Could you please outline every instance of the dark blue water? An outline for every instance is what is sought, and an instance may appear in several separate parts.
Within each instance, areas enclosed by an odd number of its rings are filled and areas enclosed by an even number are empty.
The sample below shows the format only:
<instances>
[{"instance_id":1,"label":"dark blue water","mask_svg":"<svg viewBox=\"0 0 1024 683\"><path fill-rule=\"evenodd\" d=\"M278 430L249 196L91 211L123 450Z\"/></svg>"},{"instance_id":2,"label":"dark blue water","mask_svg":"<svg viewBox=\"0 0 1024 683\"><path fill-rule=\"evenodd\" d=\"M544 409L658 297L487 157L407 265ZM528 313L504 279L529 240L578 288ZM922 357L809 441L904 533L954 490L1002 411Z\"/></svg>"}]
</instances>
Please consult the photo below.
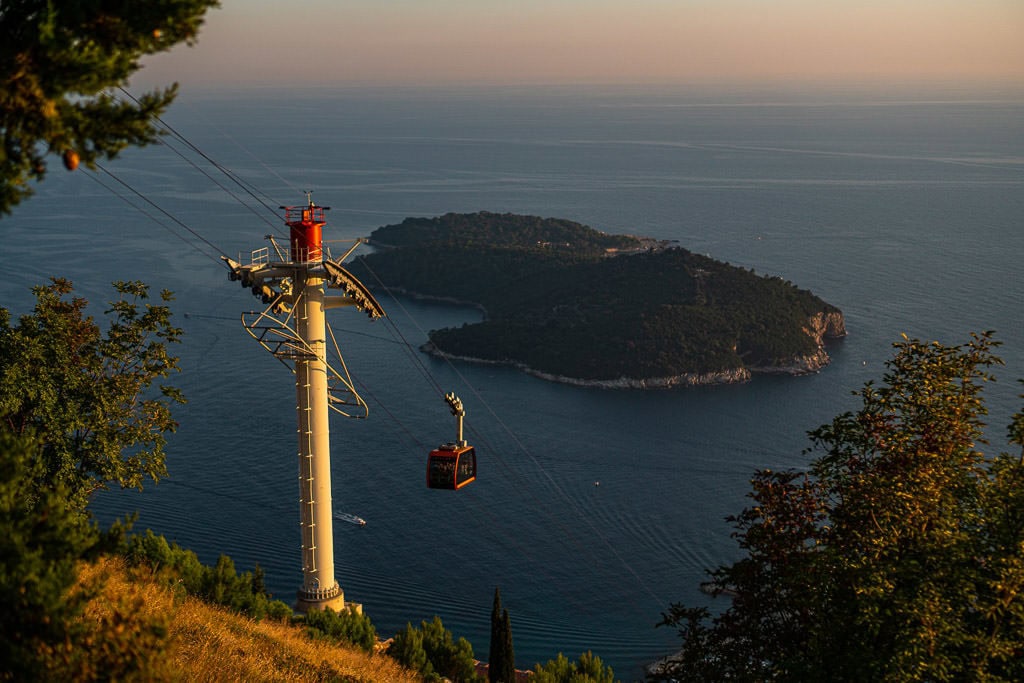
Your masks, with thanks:
<instances>
[{"instance_id":1,"label":"dark blue water","mask_svg":"<svg viewBox=\"0 0 1024 683\"><path fill-rule=\"evenodd\" d=\"M652 627L670 601L704 602L697 588L705 569L737 557L724 516L739 511L753 469L805 466L806 431L857 405L850 392L880 375L899 333L960 344L972 330L997 329L1007 364L989 393L993 447L999 449L1024 371L1023 287L1018 276L1024 248L1024 96L1019 92L973 92L951 88L940 91L701 92L633 89L391 91L387 90L185 92L166 120L204 151L270 196L270 205L303 203L303 188L331 209L327 238L352 238L406 217L481 210L567 217L606 231L678 240L685 247L807 287L845 312L850 336L830 348L834 363L814 377L756 379L747 385L650 392L592 390L556 385L493 366L451 365L412 352L429 330L477 318L476 311L381 298L398 329L343 310L331 318L350 368L372 407L369 420L332 423L335 507L367 519L365 529L339 522L335 530L339 578L349 600L361 602L383 635L436 614L486 656L491 595L498 585L511 615L519 666L592 649L627 679L637 678L642 664L674 649L673 633ZM31 305L28 286L65 275L94 303L106 300L110 280L138 278L177 293L178 322L186 331L179 382L189 399L167 449L170 478L139 493L100 496L94 510L105 521L127 510L140 510L139 528L151 527L212 561L224 551L243 568L264 565L272 591L289 601L300 580L293 387L288 372L245 334L237 317L258 302L225 275L207 247L176 225L160 227L154 207L133 208L86 173L55 170L35 197L1 222L0 302L19 313ZM257 216L163 146L127 152L110 170L231 256L258 247L279 222L260 206ZM479 481L458 494L424 490L425 452L451 437L455 425L433 382L465 399L469 436L481 453Z\"/></svg>"}]
</instances>

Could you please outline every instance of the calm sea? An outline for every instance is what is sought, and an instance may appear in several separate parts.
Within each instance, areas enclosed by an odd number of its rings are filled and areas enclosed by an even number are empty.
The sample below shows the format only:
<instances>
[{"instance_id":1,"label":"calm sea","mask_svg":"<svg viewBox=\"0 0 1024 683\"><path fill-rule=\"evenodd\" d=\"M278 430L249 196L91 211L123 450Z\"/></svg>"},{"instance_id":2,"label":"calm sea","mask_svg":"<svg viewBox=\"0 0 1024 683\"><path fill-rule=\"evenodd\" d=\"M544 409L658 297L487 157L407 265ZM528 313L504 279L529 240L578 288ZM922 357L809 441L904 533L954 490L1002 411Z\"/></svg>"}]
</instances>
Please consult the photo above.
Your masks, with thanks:
<instances>
[{"instance_id":1,"label":"calm sea","mask_svg":"<svg viewBox=\"0 0 1024 683\"><path fill-rule=\"evenodd\" d=\"M997 329L1007 366L989 392L993 448L1001 448L1024 370L1021 262L1024 255L1024 93L952 87L918 90L516 89L410 90L342 89L184 92L165 120L197 147L270 197L269 205L303 203L305 189L330 210L327 239L351 239L403 218L483 210L570 218L604 231L656 237L808 288L845 311L850 337L829 347L834 362L817 376L757 379L747 385L650 392L593 390L552 384L499 367L444 363L413 351L431 329L478 319L476 311L380 297L395 326L342 310L331 319L352 373L371 405L370 419L331 424L335 507L367 519L366 528L336 523L338 578L349 600L361 602L383 636L436 614L486 658L491 597L497 585L510 612L519 666L593 649L626 680L640 677L641 665L673 650L675 634L653 626L670 602L704 603L698 587L706 569L738 556L724 517L741 509L753 469L805 466L806 432L857 404L851 392L880 375L899 334L960 344L975 330ZM300 581L294 394L290 374L246 335L237 318L259 302L228 279L210 249L133 194L133 206L96 181L128 193L107 176L54 169L37 196L1 222L0 303L18 313L30 307L29 287L53 275L70 277L90 302L106 301L112 279L137 279L177 292L177 321L186 331L178 382L189 398L167 450L170 478L144 491L101 495L93 507L102 521L138 509L138 529L151 528L196 551L205 562L228 553L242 570L262 564L273 592L290 602ZM238 201L164 145L130 151L108 168L124 181L230 256L259 247L281 223L186 147L174 145L243 199ZM424 489L425 454L451 437L455 425L433 383L464 398L469 436L480 452L479 481L457 494Z\"/></svg>"}]
</instances>

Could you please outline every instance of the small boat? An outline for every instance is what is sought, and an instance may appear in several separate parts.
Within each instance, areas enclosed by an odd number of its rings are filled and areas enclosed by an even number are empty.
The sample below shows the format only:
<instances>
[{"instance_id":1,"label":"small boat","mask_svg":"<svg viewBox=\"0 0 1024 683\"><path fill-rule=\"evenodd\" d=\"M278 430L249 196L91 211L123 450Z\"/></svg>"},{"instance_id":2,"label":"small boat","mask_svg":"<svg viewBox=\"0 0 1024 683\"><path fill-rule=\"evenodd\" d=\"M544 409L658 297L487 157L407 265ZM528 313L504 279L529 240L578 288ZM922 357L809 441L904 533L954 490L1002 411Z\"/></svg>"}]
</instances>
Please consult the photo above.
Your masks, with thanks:
<instances>
[{"instance_id":1,"label":"small boat","mask_svg":"<svg viewBox=\"0 0 1024 683\"><path fill-rule=\"evenodd\" d=\"M334 512L334 518L343 521L360 526L366 526L366 521L360 517L349 513L341 512Z\"/></svg>"}]
</instances>

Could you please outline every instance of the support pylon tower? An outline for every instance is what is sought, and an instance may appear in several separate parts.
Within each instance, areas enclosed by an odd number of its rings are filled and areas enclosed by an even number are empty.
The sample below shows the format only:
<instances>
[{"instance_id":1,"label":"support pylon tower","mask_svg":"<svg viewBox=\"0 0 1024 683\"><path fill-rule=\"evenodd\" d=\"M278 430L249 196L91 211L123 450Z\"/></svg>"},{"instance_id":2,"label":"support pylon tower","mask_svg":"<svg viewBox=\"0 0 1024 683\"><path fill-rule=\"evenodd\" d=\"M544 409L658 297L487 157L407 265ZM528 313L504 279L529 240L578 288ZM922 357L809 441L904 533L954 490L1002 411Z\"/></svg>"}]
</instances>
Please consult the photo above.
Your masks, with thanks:
<instances>
[{"instance_id":1,"label":"support pylon tower","mask_svg":"<svg viewBox=\"0 0 1024 683\"><path fill-rule=\"evenodd\" d=\"M282 207L290 233L288 250L283 250L273 237L268 237L272 246L252 251L249 264L223 257L230 268L230 279L239 280L267 305L265 311L244 313L241 321L251 336L294 372L297 420L300 517L303 580L297 595L296 609L302 612L329 607L339 611L347 606L343 592L335 577L329 424L330 411L349 417L366 417L366 405L355 390L325 316L326 310L350 305L376 319L385 314L370 292L341 264L363 240L359 240L337 261L323 245L324 212L330 208L315 205L307 192L307 205ZM328 334L333 345L334 357L329 359ZM325 289L341 289L341 295L328 295ZM357 611L361 606L350 603Z\"/></svg>"}]
</instances>

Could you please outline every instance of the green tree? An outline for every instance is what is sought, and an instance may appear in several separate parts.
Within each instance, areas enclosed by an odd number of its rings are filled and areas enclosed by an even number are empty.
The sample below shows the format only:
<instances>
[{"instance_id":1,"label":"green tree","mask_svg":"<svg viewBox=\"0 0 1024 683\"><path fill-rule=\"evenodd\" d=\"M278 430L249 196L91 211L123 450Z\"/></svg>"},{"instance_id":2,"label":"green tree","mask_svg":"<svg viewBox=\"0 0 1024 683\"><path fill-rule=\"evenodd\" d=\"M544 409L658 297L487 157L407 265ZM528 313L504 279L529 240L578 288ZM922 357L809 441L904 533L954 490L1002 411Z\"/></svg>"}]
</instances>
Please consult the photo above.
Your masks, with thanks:
<instances>
[{"instance_id":1,"label":"green tree","mask_svg":"<svg viewBox=\"0 0 1024 683\"><path fill-rule=\"evenodd\" d=\"M488 680L492 683L515 683L515 665L510 620L507 610L503 610L501 602L500 589L496 587L493 602L491 616L491 630L488 663Z\"/></svg>"},{"instance_id":2,"label":"green tree","mask_svg":"<svg viewBox=\"0 0 1024 683\"><path fill-rule=\"evenodd\" d=\"M263 572L257 563L253 572L237 573L233 560L222 554L214 566L203 565L193 551L168 543L165 537L148 530L143 534L133 535L126 544L124 554L129 563L135 566L145 564L164 584L214 604L222 605L257 620L265 618L280 621L291 617L293 613L288 605L271 597L263 583ZM375 640L375 633L369 620L361 615L335 614L331 612L330 617L309 625L322 635L355 643L368 650Z\"/></svg>"},{"instance_id":3,"label":"green tree","mask_svg":"<svg viewBox=\"0 0 1024 683\"><path fill-rule=\"evenodd\" d=\"M329 638L337 642L343 642L355 645L367 652L372 652L377 640L376 631L368 616L350 607L337 612L330 608L322 610L311 610L305 617L305 622L313 636Z\"/></svg>"},{"instance_id":4,"label":"green tree","mask_svg":"<svg viewBox=\"0 0 1024 683\"><path fill-rule=\"evenodd\" d=\"M423 647L434 669L442 676L456 683L471 683L480 679L476 673L474 653L470 642L462 637L455 640L451 631L444 627L440 618L435 616L431 622L422 622L421 627L423 634Z\"/></svg>"},{"instance_id":5,"label":"green tree","mask_svg":"<svg viewBox=\"0 0 1024 683\"><path fill-rule=\"evenodd\" d=\"M63 599L77 578L77 562L97 545L98 533L81 515L68 508L60 490L32 497L23 494L32 488L41 468L36 460L38 447L30 438L0 432L0 558L0 601L4 607L0 611L0 660L4 669L3 677L21 680L41 680L48 669L55 667L72 619L80 614L86 600L82 594Z\"/></svg>"},{"instance_id":6,"label":"green tree","mask_svg":"<svg viewBox=\"0 0 1024 683\"><path fill-rule=\"evenodd\" d=\"M168 50L180 42L193 43L206 11L220 4L215 0L163 0L159 2L115 3L87 0L57 2L53 0L6 0L0 4L0 34L4 37L0 51L0 131L4 139L0 152L0 214L9 213L13 207L33 192L27 182L45 177L47 154L64 154L65 165L72 169L79 160L91 166L98 157L112 158L127 145L144 145L154 141L158 134L153 120L169 107L176 94L176 86L144 94L135 101L118 100L108 90L126 84L130 75L140 68L140 57Z\"/></svg>"},{"instance_id":7,"label":"green tree","mask_svg":"<svg viewBox=\"0 0 1024 683\"><path fill-rule=\"evenodd\" d=\"M539 664L535 666L533 679L534 683L615 683L614 673L612 669L604 664L601 659L590 651L582 653L578 661L570 661L560 652L556 658L547 662L543 666Z\"/></svg>"},{"instance_id":8,"label":"green tree","mask_svg":"<svg viewBox=\"0 0 1024 683\"><path fill-rule=\"evenodd\" d=\"M481 680L476 673L474 656L471 644L464 638L454 639L451 632L443 626L441 619L435 616L431 622L423 621L418 629L409 624L393 638L386 653L405 666L419 673L425 680L438 681L443 678L459 683L471 683Z\"/></svg>"},{"instance_id":9,"label":"green tree","mask_svg":"<svg viewBox=\"0 0 1024 683\"><path fill-rule=\"evenodd\" d=\"M164 452L165 434L177 428L171 414L171 404L185 402L178 390L166 384L152 390L152 384L178 370L178 359L169 353L170 345L179 341L181 330L171 325L170 292L161 291L161 304L148 304L148 287L140 282L114 282L118 297L107 311L109 323L105 333L86 311L87 301L72 295L72 284L68 280L54 279L50 285L33 288L36 299L35 309L12 326L9 311L0 307L0 429L18 434L32 431L42 439L44 468L29 492L63 485L71 505L83 511L91 494L110 485L140 488L147 477L156 481L166 474Z\"/></svg>"},{"instance_id":10,"label":"green tree","mask_svg":"<svg viewBox=\"0 0 1024 683\"><path fill-rule=\"evenodd\" d=\"M386 651L387 655L393 658L407 668L418 673L426 680L434 680L439 678L435 672L432 665L428 659L423 644L423 634L421 630L408 623L405 628L396 633Z\"/></svg>"},{"instance_id":11,"label":"green tree","mask_svg":"<svg viewBox=\"0 0 1024 683\"><path fill-rule=\"evenodd\" d=\"M504 641L503 650L505 654L503 674L509 678L505 679L510 683L516 680L515 658L510 617L507 609L503 609L502 616L502 634Z\"/></svg>"},{"instance_id":12,"label":"green tree","mask_svg":"<svg viewBox=\"0 0 1024 683\"><path fill-rule=\"evenodd\" d=\"M67 501L66 490L60 485L27 497L41 473L40 444L31 437L0 431L0 680L165 680L162 653L166 644L166 626L161 622L141 622L131 604L112 604L100 618L83 619L84 607L101 592L102 583L76 587L79 564L115 547L124 532L119 526L104 535Z\"/></svg>"},{"instance_id":13,"label":"green tree","mask_svg":"<svg viewBox=\"0 0 1024 683\"><path fill-rule=\"evenodd\" d=\"M732 597L728 609L712 618L706 608L672 605L661 623L677 627L683 640L683 651L663 675L678 680L786 680L875 681L1024 680L1024 461L1006 453L987 458L977 447L984 442L982 389L998 359L990 332L957 347L903 338L880 387L870 382L859 392L862 406L809 433L815 450L821 453L807 473L761 471L753 477L752 505L732 520L744 558L712 572L714 590ZM1010 428L1010 442L1024 446L1024 414L1016 414Z\"/></svg>"}]
</instances>

